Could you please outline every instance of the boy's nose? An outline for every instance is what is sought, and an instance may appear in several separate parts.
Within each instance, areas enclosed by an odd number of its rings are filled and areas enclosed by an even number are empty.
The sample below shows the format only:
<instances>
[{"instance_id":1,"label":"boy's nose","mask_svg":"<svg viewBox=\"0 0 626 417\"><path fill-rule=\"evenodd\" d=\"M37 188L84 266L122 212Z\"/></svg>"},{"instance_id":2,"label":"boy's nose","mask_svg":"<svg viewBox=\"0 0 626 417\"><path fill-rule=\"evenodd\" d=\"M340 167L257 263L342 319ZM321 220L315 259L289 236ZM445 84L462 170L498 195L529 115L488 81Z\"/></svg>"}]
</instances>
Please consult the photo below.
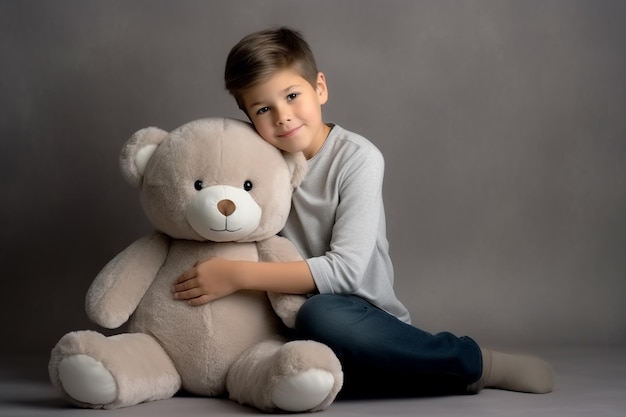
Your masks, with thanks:
<instances>
[{"instance_id":1,"label":"boy's nose","mask_svg":"<svg viewBox=\"0 0 626 417\"><path fill-rule=\"evenodd\" d=\"M276 112L276 124L279 125L287 122L291 120L291 118L290 114L286 111L280 111L280 110Z\"/></svg>"}]
</instances>

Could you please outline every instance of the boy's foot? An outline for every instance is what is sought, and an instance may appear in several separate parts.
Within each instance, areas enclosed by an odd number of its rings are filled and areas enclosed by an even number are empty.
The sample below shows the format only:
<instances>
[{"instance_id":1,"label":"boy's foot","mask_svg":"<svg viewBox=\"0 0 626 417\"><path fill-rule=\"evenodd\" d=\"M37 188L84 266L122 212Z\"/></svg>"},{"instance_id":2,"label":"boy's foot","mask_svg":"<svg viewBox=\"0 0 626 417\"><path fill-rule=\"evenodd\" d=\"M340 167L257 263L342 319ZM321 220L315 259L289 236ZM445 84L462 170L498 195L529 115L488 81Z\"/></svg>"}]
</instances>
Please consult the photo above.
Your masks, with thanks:
<instances>
[{"instance_id":1,"label":"boy's foot","mask_svg":"<svg viewBox=\"0 0 626 417\"><path fill-rule=\"evenodd\" d=\"M468 387L469 392L477 393L484 388L493 388L519 392L534 393L548 393L552 391L554 384L554 375L550 365L538 357L498 352L485 349L481 349L483 362L483 372L481 378Z\"/></svg>"}]
</instances>

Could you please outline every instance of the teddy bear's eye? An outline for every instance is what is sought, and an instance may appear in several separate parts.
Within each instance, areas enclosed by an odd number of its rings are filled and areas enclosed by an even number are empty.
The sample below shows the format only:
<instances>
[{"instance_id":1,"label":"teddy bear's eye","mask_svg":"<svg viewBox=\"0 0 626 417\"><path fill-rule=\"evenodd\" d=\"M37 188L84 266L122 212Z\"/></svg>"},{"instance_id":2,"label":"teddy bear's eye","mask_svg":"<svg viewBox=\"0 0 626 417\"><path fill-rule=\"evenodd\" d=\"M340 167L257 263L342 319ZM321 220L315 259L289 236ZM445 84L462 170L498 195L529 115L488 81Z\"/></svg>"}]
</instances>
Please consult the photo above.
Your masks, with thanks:
<instances>
[{"instance_id":1,"label":"teddy bear's eye","mask_svg":"<svg viewBox=\"0 0 626 417\"><path fill-rule=\"evenodd\" d=\"M251 181L250 180L246 180L243 185L244 190L246 191L250 191L253 187L253 185Z\"/></svg>"},{"instance_id":2,"label":"teddy bear's eye","mask_svg":"<svg viewBox=\"0 0 626 417\"><path fill-rule=\"evenodd\" d=\"M196 180L194 184L194 188L199 191L202 190L203 186L203 182L200 180Z\"/></svg>"}]
</instances>

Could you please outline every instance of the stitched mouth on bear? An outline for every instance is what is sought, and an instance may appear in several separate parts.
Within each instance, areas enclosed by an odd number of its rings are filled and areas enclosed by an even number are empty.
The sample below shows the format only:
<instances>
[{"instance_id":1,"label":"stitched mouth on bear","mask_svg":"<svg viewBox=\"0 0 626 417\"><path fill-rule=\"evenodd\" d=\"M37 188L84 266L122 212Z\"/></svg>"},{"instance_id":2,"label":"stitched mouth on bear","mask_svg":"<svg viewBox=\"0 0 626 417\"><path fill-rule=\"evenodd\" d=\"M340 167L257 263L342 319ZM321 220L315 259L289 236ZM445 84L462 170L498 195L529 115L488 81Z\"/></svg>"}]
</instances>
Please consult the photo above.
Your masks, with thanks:
<instances>
[{"instance_id":1,"label":"stitched mouth on bear","mask_svg":"<svg viewBox=\"0 0 626 417\"><path fill-rule=\"evenodd\" d=\"M236 229L229 229L228 226L228 217L225 217L224 222L224 227L225 228L221 229L210 228L210 230L217 232L229 232L233 233L241 230L242 229L241 227Z\"/></svg>"}]
</instances>

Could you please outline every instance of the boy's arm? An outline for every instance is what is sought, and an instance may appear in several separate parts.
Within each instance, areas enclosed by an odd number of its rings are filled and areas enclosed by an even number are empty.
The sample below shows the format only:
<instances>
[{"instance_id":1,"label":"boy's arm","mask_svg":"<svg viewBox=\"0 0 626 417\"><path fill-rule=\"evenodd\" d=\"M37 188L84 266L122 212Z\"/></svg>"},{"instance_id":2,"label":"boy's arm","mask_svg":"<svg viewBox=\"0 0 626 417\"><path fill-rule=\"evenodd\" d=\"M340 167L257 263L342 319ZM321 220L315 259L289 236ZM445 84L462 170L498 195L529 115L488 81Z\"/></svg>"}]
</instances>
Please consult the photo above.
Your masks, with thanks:
<instances>
[{"instance_id":1,"label":"boy's arm","mask_svg":"<svg viewBox=\"0 0 626 417\"><path fill-rule=\"evenodd\" d=\"M235 261L218 258L213 258L200 262L180 276L173 287L174 297L180 300L187 300L190 305L200 305L225 296L240 290L256 290L295 294L308 294L316 292L316 286L307 263L303 260L288 262L271 262Z\"/></svg>"}]
</instances>

